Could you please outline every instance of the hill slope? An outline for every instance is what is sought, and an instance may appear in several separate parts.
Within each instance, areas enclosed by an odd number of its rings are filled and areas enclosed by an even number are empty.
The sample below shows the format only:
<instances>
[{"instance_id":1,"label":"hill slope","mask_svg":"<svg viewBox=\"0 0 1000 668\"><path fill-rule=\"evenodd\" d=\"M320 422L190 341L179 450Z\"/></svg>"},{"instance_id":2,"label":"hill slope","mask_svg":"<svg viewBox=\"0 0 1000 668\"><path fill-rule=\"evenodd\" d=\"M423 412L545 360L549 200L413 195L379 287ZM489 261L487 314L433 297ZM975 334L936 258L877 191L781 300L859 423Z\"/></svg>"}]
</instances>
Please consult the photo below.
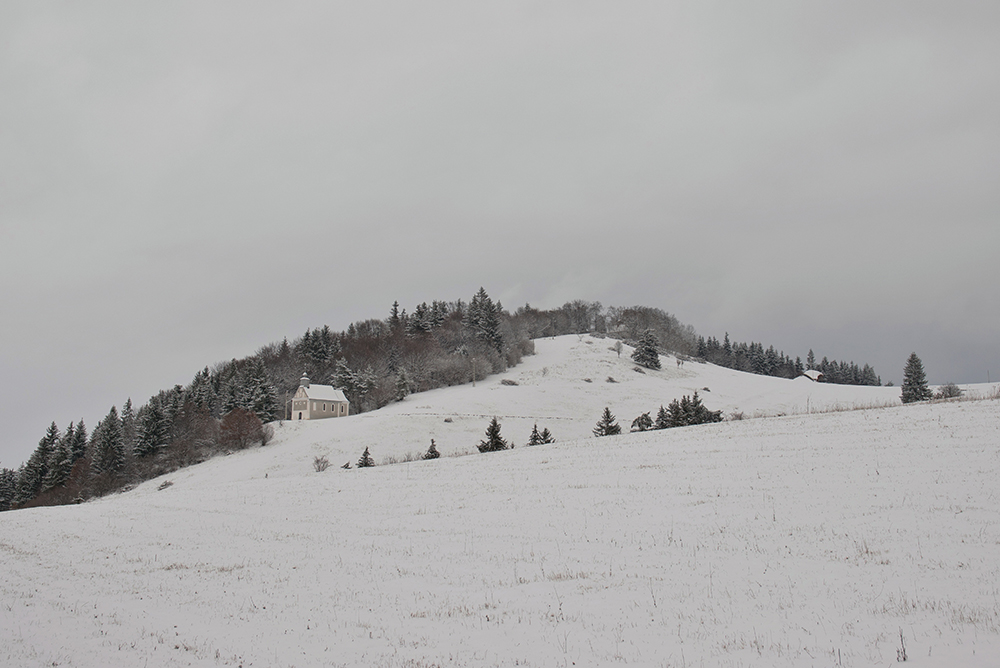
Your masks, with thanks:
<instances>
[{"instance_id":1,"label":"hill slope","mask_svg":"<svg viewBox=\"0 0 1000 668\"><path fill-rule=\"evenodd\" d=\"M665 359L663 372L639 374L597 339L565 337L538 343L538 354L507 374L518 386L490 382L422 394L378 412L345 419L282 425L272 446L233 454L175 474L165 490L154 480L129 493L73 507L43 508L0 514L0 550L3 554L0 661L9 665L292 666L575 665L868 666L894 663L901 633L913 666L996 666L1000 660L999 498L1000 422L996 401L926 405L734 422L598 439L589 436L601 408L608 404L625 425L640 412L700 387L710 409L795 413L822 405L892 401L899 389L830 386L760 377ZM422 450L433 436L446 454L473 449L491 414L505 415L504 432L522 444L536 417L561 440L555 445L361 470L312 472L313 455L354 461L367 444L378 457Z\"/></svg>"}]
</instances>

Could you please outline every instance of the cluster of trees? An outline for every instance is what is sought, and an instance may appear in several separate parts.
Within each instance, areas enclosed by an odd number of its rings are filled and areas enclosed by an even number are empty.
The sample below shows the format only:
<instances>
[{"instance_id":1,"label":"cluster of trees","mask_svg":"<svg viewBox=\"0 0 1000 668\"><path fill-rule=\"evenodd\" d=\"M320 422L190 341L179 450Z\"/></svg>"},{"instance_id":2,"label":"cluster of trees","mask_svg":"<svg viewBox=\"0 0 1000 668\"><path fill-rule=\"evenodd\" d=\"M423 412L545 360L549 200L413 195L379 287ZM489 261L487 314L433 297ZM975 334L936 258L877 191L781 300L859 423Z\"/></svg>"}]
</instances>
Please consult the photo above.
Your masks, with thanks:
<instances>
[{"instance_id":1,"label":"cluster of trees","mask_svg":"<svg viewBox=\"0 0 1000 668\"><path fill-rule=\"evenodd\" d=\"M823 374L825 382L839 384L880 386L882 381L869 364L859 366L853 362L842 362L828 360L825 356L817 364L813 351L809 350L805 364L799 356L793 359L770 345L766 350L762 344L754 342L749 343L731 342L727 332L721 344L715 337L698 337L695 354L706 361L725 367L750 373L787 378L794 378L800 375L806 370L817 370Z\"/></svg>"},{"instance_id":2,"label":"cluster of trees","mask_svg":"<svg viewBox=\"0 0 1000 668\"><path fill-rule=\"evenodd\" d=\"M650 416L649 412L643 413L632 422L631 431L644 431L711 423L722 422L722 411L712 411L705 407L696 390L692 397L685 395L679 400L675 399L665 408L661 405L654 421Z\"/></svg>"},{"instance_id":3,"label":"cluster of trees","mask_svg":"<svg viewBox=\"0 0 1000 668\"><path fill-rule=\"evenodd\" d=\"M420 303L409 315L394 302L388 318L354 322L343 332L335 332L328 326L307 330L299 339L265 345L251 356L220 363L197 372L189 384L158 392L135 412L129 399L120 412L114 405L89 436L82 420L61 433L53 423L30 458L18 470L0 469L0 509L63 503L104 494L206 459L216 454L267 441L270 435L265 423L286 417L287 401L297 388L303 372L316 382L343 388L354 413L376 409L413 392L480 379L516 364L534 349L525 325L480 288L470 301Z\"/></svg>"},{"instance_id":4,"label":"cluster of trees","mask_svg":"<svg viewBox=\"0 0 1000 668\"><path fill-rule=\"evenodd\" d=\"M485 438L476 446L481 453L500 451L513 448L514 444L506 441L501 435L501 426L497 417L493 416L486 430ZM536 422L528 439L525 445L532 446L556 442L547 427L540 432Z\"/></svg>"},{"instance_id":5,"label":"cluster of trees","mask_svg":"<svg viewBox=\"0 0 1000 668\"><path fill-rule=\"evenodd\" d=\"M655 337L660 348L688 355L695 354L697 338L693 328L678 321L676 317L660 309L640 306L624 307L603 307L600 302L591 302L575 300L555 309L541 310L527 304L514 312L513 317L532 339L569 334L583 334L588 333L603 334L629 341L636 341L649 330Z\"/></svg>"}]
</instances>

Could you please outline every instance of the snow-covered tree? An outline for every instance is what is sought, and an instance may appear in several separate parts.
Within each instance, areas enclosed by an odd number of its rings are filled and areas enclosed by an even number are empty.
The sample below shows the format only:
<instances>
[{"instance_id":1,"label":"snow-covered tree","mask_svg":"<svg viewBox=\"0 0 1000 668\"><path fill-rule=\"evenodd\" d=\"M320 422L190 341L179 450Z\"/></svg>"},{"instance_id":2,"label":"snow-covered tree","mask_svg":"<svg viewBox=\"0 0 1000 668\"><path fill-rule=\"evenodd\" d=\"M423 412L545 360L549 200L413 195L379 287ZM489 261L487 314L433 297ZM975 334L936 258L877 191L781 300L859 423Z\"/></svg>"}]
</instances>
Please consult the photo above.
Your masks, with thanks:
<instances>
[{"instance_id":1,"label":"snow-covered tree","mask_svg":"<svg viewBox=\"0 0 1000 668\"><path fill-rule=\"evenodd\" d=\"M653 421L649 412L643 413L634 420L631 425L631 431L637 431L641 432L649 430L653 427Z\"/></svg>"},{"instance_id":2,"label":"snow-covered tree","mask_svg":"<svg viewBox=\"0 0 1000 668\"><path fill-rule=\"evenodd\" d=\"M169 440L169 425L163 412L158 397L153 397L147 405L140 409L137 419L138 424L136 442L133 453L138 457L147 457L156 453L166 446Z\"/></svg>"},{"instance_id":3,"label":"snow-covered tree","mask_svg":"<svg viewBox=\"0 0 1000 668\"><path fill-rule=\"evenodd\" d=\"M535 423L532 430L528 440L526 444L528 446L533 446L538 445L542 443L542 437L537 427L537 423Z\"/></svg>"},{"instance_id":4,"label":"snow-covered tree","mask_svg":"<svg viewBox=\"0 0 1000 668\"><path fill-rule=\"evenodd\" d=\"M604 410L600 419L593 431L594 435L599 437L603 436L616 435L621 433L621 427L617 424L615 416L611 412L607 406Z\"/></svg>"},{"instance_id":5,"label":"snow-covered tree","mask_svg":"<svg viewBox=\"0 0 1000 668\"><path fill-rule=\"evenodd\" d=\"M642 335L632 355L632 360L636 362L640 366L651 369L661 369L658 351L658 342L655 333L651 330L647 329Z\"/></svg>"},{"instance_id":6,"label":"snow-covered tree","mask_svg":"<svg viewBox=\"0 0 1000 668\"><path fill-rule=\"evenodd\" d=\"M909 357L905 366L901 397L903 403L907 403L926 400L932 398L932 393L928 386L922 363L914 351Z\"/></svg>"},{"instance_id":7,"label":"snow-covered tree","mask_svg":"<svg viewBox=\"0 0 1000 668\"><path fill-rule=\"evenodd\" d=\"M116 472L124 466L125 456L122 435L121 421L116 407L112 406L108 414L97 426L92 437L92 446L93 458L91 464L92 471L96 474L107 472Z\"/></svg>"},{"instance_id":8,"label":"snow-covered tree","mask_svg":"<svg viewBox=\"0 0 1000 668\"><path fill-rule=\"evenodd\" d=\"M429 460L436 459L440 457L440 453L437 449L434 439L431 439L430 445L428 449L422 457L425 460Z\"/></svg>"},{"instance_id":9,"label":"snow-covered tree","mask_svg":"<svg viewBox=\"0 0 1000 668\"><path fill-rule=\"evenodd\" d=\"M508 449L509 445L501 436L501 427L497 417L494 415L486 431L486 437L477 447L481 453L500 451Z\"/></svg>"},{"instance_id":10,"label":"snow-covered tree","mask_svg":"<svg viewBox=\"0 0 1000 668\"><path fill-rule=\"evenodd\" d=\"M357 465L359 468L370 467L374 467L375 463L373 459L370 454L368 446L366 447L360 459L358 460Z\"/></svg>"}]
</instances>

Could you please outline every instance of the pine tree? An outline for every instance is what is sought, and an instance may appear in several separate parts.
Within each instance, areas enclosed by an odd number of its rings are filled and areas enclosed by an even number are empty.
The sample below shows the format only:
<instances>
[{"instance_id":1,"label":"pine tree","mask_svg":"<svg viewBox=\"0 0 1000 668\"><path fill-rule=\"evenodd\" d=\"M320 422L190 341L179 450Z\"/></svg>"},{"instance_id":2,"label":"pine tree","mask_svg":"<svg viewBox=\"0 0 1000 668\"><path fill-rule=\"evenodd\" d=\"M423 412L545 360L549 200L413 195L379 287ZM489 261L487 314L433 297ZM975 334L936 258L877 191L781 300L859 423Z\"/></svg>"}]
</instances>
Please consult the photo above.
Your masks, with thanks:
<instances>
[{"instance_id":1,"label":"pine tree","mask_svg":"<svg viewBox=\"0 0 1000 668\"><path fill-rule=\"evenodd\" d=\"M4 468L0 470L0 512L10 510L15 497L17 484L17 472L11 469Z\"/></svg>"},{"instance_id":2,"label":"pine tree","mask_svg":"<svg viewBox=\"0 0 1000 668\"><path fill-rule=\"evenodd\" d=\"M403 401L409 393L409 382L406 373L404 369L400 369L397 375L396 384L396 401Z\"/></svg>"},{"instance_id":3,"label":"pine tree","mask_svg":"<svg viewBox=\"0 0 1000 668\"><path fill-rule=\"evenodd\" d=\"M369 452L369 448L366 447L365 451L357 463L358 468L370 467L374 467L375 463Z\"/></svg>"},{"instance_id":4,"label":"pine tree","mask_svg":"<svg viewBox=\"0 0 1000 668\"><path fill-rule=\"evenodd\" d=\"M508 449L509 445L501 436L501 427L497 417L494 415L486 431L486 438L477 447L481 453L500 451Z\"/></svg>"},{"instance_id":5,"label":"pine tree","mask_svg":"<svg viewBox=\"0 0 1000 668\"><path fill-rule=\"evenodd\" d=\"M647 329L640 338L632 355L632 360L636 362L640 366L651 369L661 369L658 351L658 342L655 333L651 330Z\"/></svg>"},{"instance_id":6,"label":"pine tree","mask_svg":"<svg viewBox=\"0 0 1000 668\"><path fill-rule=\"evenodd\" d=\"M537 423L535 423L532 430L528 440L526 444L528 446L533 446L538 445L542 443L542 437L537 428Z\"/></svg>"},{"instance_id":7,"label":"pine tree","mask_svg":"<svg viewBox=\"0 0 1000 668\"><path fill-rule=\"evenodd\" d=\"M43 491L63 484L69 477L73 464L71 448L72 442L75 436L72 422L64 435L60 437L52 450L48 464L48 470L42 484Z\"/></svg>"},{"instance_id":8,"label":"pine tree","mask_svg":"<svg viewBox=\"0 0 1000 668\"><path fill-rule=\"evenodd\" d=\"M617 424L616 419L610 411L608 407L606 407L596 427L592 430L594 435L598 437L613 435L621 434L621 427Z\"/></svg>"},{"instance_id":9,"label":"pine tree","mask_svg":"<svg viewBox=\"0 0 1000 668\"><path fill-rule=\"evenodd\" d=\"M653 428L657 430L669 428L671 426L668 412L661 403Z\"/></svg>"},{"instance_id":10,"label":"pine tree","mask_svg":"<svg viewBox=\"0 0 1000 668\"><path fill-rule=\"evenodd\" d=\"M653 426L653 422L649 412L645 412L636 418L631 425L631 431L635 432L636 431L642 432L651 429Z\"/></svg>"},{"instance_id":11,"label":"pine tree","mask_svg":"<svg viewBox=\"0 0 1000 668\"><path fill-rule=\"evenodd\" d=\"M128 398L121 412L121 427L123 446L123 450L128 456L132 453L134 449L137 431L136 421L131 399Z\"/></svg>"},{"instance_id":12,"label":"pine tree","mask_svg":"<svg viewBox=\"0 0 1000 668\"><path fill-rule=\"evenodd\" d=\"M436 447L435 439L431 439L431 443L429 448L425 454L423 455L422 459L426 460L430 460L439 458L440 454Z\"/></svg>"},{"instance_id":13,"label":"pine tree","mask_svg":"<svg viewBox=\"0 0 1000 668\"><path fill-rule=\"evenodd\" d=\"M45 435L39 442L37 447L26 463L22 467L19 473L14 502L19 506L34 498L45 489L44 484L49 472L49 465L59 440L59 429L53 421Z\"/></svg>"},{"instance_id":14,"label":"pine tree","mask_svg":"<svg viewBox=\"0 0 1000 668\"><path fill-rule=\"evenodd\" d=\"M260 356L252 359L246 371L242 384L242 399L240 407L255 414L264 424L277 418L280 412L275 388L268 379L264 363Z\"/></svg>"},{"instance_id":15,"label":"pine tree","mask_svg":"<svg viewBox=\"0 0 1000 668\"><path fill-rule=\"evenodd\" d=\"M901 398L903 403L908 403L930 399L933 395L927 383L922 363L914 351L909 357L904 369L904 375Z\"/></svg>"},{"instance_id":16,"label":"pine tree","mask_svg":"<svg viewBox=\"0 0 1000 668\"><path fill-rule=\"evenodd\" d=\"M541 444L545 444L554 443L555 440L548 428L543 428L541 435Z\"/></svg>"},{"instance_id":17,"label":"pine tree","mask_svg":"<svg viewBox=\"0 0 1000 668\"><path fill-rule=\"evenodd\" d=\"M168 427L158 399L154 396L147 405L140 410L138 418L138 424L137 437L134 452L137 457L147 457L154 454L166 445L168 438Z\"/></svg>"},{"instance_id":18,"label":"pine tree","mask_svg":"<svg viewBox=\"0 0 1000 668\"><path fill-rule=\"evenodd\" d=\"M120 417L115 406L113 405L108 414L95 430L93 448L93 459L91 463L91 467L94 473L115 472L123 468L125 459Z\"/></svg>"},{"instance_id":19,"label":"pine tree","mask_svg":"<svg viewBox=\"0 0 1000 668\"><path fill-rule=\"evenodd\" d=\"M86 455L88 439L88 433L84 421L81 419L75 428L73 440L71 444L71 451L72 461L75 462Z\"/></svg>"}]
</instances>

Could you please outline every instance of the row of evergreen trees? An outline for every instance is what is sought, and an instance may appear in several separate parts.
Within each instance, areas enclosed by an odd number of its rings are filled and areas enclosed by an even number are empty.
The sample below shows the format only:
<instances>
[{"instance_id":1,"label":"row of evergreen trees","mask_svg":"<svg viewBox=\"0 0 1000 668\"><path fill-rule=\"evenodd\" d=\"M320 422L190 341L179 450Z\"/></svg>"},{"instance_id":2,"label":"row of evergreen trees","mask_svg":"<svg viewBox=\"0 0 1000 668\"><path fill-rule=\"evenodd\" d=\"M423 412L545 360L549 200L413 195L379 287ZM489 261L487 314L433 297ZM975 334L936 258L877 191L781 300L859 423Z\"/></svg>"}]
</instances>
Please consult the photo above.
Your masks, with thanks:
<instances>
[{"instance_id":1,"label":"row of evergreen trees","mask_svg":"<svg viewBox=\"0 0 1000 668\"><path fill-rule=\"evenodd\" d=\"M749 343L730 342L728 331L721 343L715 337L697 337L696 356L719 366L756 374L788 378L794 378L800 375L806 370L816 370L823 374L824 382L837 384L881 386L881 379L870 365L859 366L853 362L845 362L831 361L824 357L817 363L813 352L810 348L805 364L799 356L793 359L770 345L766 350L761 343L753 342Z\"/></svg>"}]
</instances>

